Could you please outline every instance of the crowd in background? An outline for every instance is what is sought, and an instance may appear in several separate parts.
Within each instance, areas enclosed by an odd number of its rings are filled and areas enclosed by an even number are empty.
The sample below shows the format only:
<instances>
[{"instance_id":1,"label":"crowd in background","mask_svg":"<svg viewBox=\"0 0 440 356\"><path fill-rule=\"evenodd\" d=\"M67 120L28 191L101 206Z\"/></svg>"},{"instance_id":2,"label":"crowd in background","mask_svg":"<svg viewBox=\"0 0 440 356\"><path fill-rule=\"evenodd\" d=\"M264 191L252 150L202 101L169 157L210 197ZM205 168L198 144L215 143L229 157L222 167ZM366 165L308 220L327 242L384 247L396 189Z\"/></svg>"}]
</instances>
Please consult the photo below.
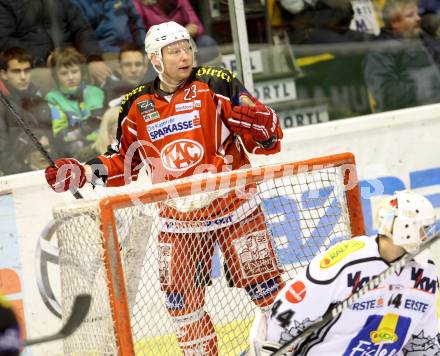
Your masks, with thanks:
<instances>
[{"instance_id":1,"label":"crowd in background","mask_svg":"<svg viewBox=\"0 0 440 356\"><path fill-rule=\"evenodd\" d=\"M45 149L54 157L73 156L84 161L104 151L114 138L119 104L126 93L141 83L150 81L156 76L143 50L145 34L152 25L172 20L184 25L197 44L199 64L219 63L220 45L213 31L206 31L209 22L199 11L198 1L181 0L0 0L0 90L17 110ZM356 10L350 0L249 0L244 6L257 5L264 9L274 30L286 33L291 46L314 44L336 44L342 47L349 43L368 43L369 47L356 64L350 63L365 85L371 112L390 110L435 102L440 98L439 46L440 32L440 0L389 0L373 1L381 27L380 34L375 35L350 28ZM7 107L0 103L0 176L47 167L47 163L18 124L16 119ZM332 67L327 63L326 71L342 78L347 68ZM331 75L319 75L320 84L331 82ZM225 7L224 0L211 0Z\"/></svg>"},{"instance_id":2,"label":"crowd in background","mask_svg":"<svg viewBox=\"0 0 440 356\"><path fill-rule=\"evenodd\" d=\"M371 4L381 30L376 34L369 33L353 26L356 15L363 16L362 12L369 9L355 6L356 1L344 0L278 0L279 14L286 29L291 44L305 44L338 45L339 49L353 48L353 44L357 45L353 51L357 56L353 55L350 61L341 61L339 66L326 65L326 76L320 79L330 82L333 80L332 73L344 81L348 81L348 77L358 76L365 88L370 112L379 112L438 102L440 98L440 74L439 70L440 56L440 0L373 0ZM349 71L355 67L355 74Z\"/></svg>"},{"instance_id":3,"label":"crowd in background","mask_svg":"<svg viewBox=\"0 0 440 356\"><path fill-rule=\"evenodd\" d=\"M204 27L188 0L44 0L40 1L22 0L13 1L0 0L0 25L1 73L0 89L51 156L73 156L85 161L104 151L115 136L118 107L125 94L138 85L152 80L155 74L148 62L144 49L145 32L153 25L173 20L186 27L198 46L199 63L206 63L218 57L218 48L214 39L204 34ZM35 148L29 137L22 129L11 111L3 103L0 107L0 176L44 168L48 163Z\"/></svg>"}]
</instances>

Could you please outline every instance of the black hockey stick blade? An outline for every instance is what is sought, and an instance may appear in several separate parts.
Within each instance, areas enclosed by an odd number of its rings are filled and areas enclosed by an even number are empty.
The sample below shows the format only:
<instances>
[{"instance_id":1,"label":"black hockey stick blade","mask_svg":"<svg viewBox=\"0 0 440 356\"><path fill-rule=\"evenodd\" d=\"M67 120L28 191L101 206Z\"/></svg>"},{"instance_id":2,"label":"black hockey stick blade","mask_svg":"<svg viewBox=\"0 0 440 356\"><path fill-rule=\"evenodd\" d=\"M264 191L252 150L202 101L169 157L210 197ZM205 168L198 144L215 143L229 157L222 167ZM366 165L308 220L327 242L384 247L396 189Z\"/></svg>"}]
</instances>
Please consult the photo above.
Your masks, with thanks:
<instances>
[{"instance_id":1,"label":"black hockey stick blade","mask_svg":"<svg viewBox=\"0 0 440 356\"><path fill-rule=\"evenodd\" d=\"M91 304L91 295L87 294L80 294L75 298L70 316L69 317L60 331L52 335L42 337L33 339L24 340L23 345L25 347L33 345L57 340L68 337L74 333L82 323L86 317L90 308Z\"/></svg>"},{"instance_id":2,"label":"black hockey stick blade","mask_svg":"<svg viewBox=\"0 0 440 356\"><path fill-rule=\"evenodd\" d=\"M49 153L42 145L34 134L17 111L3 93L0 90L0 100L8 109L13 115L13 116L19 125L28 136L31 140L36 148L44 157L51 166L56 166L52 158ZM73 195L76 199L81 199L84 197L76 190L70 190Z\"/></svg>"},{"instance_id":3,"label":"black hockey stick blade","mask_svg":"<svg viewBox=\"0 0 440 356\"><path fill-rule=\"evenodd\" d=\"M407 252L397 261L391 264L391 266L365 284L363 287L344 300L338 303L331 308L320 318L308 326L299 334L294 337L271 355L273 356L281 356L285 354L292 354L292 349L298 344L306 339L314 332L324 326L350 306L368 292L375 288L387 278L398 271L423 251L429 248L440 239L440 233L437 234L421 245L418 250L412 253Z\"/></svg>"}]
</instances>

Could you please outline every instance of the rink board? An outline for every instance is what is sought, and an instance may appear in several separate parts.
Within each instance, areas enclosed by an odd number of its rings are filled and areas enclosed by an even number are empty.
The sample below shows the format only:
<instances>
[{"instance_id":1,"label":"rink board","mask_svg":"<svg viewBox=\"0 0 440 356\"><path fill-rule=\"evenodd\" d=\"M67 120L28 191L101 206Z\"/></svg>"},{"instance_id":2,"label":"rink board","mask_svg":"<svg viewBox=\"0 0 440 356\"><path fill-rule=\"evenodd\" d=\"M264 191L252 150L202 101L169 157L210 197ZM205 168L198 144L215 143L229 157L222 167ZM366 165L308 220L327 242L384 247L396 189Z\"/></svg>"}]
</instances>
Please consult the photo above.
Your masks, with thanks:
<instances>
[{"instance_id":1,"label":"rink board","mask_svg":"<svg viewBox=\"0 0 440 356\"><path fill-rule=\"evenodd\" d=\"M356 156L358 173L361 183L365 221L369 232L375 231L372 222L372 212L375 205L382 195L407 188L412 189L426 196L440 213L440 147L436 133L440 131L440 104L337 121L316 125L285 130L281 153L270 158L270 163L286 162L348 151ZM55 205L75 201L70 194L56 194L46 186L43 171L35 172L0 178L0 194L7 196L8 210L2 217L2 230L0 240L9 252L8 256L16 256L15 260L7 259L0 260L0 269L11 269L19 278L21 292L7 295L12 300L23 302L26 331L29 337L44 336L48 331L57 330L61 325L59 320L51 310L50 303L41 296L37 283L43 278L45 287L50 287L56 299L59 299L60 283L58 277L58 265L49 246L43 246L42 253L37 254L37 245L44 228L52 220L52 209ZM62 344L58 342L29 348L22 355L46 356L62 354ZM89 187L81 191L86 198L95 198L99 195L106 195L105 189L98 188L93 190ZM40 256L40 262L47 267L40 278L37 274L36 256ZM257 163L267 163L267 156L251 158ZM142 179L134 185L146 184ZM436 252L433 257L437 260L440 252Z\"/></svg>"}]
</instances>

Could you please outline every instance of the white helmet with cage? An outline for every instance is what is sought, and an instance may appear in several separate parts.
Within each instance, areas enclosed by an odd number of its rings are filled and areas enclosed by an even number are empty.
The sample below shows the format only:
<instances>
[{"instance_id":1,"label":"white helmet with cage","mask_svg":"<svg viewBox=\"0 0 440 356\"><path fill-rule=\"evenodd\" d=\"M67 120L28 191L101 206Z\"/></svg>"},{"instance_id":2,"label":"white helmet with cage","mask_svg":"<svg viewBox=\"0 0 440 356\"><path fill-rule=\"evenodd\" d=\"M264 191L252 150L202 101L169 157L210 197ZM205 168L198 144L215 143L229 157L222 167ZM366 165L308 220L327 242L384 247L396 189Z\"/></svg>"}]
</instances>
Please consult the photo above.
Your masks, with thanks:
<instances>
[{"instance_id":1,"label":"white helmet with cage","mask_svg":"<svg viewBox=\"0 0 440 356\"><path fill-rule=\"evenodd\" d=\"M422 242L433 235L435 226L435 214L433 206L426 198L419 194L409 191L401 191L395 193L395 195L385 198L378 210L376 216L376 226L378 230L378 234L383 235L391 239L395 245L399 245L409 252L413 252L417 250Z\"/></svg>"},{"instance_id":2,"label":"white helmet with cage","mask_svg":"<svg viewBox=\"0 0 440 356\"><path fill-rule=\"evenodd\" d=\"M193 59L195 59L196 46L186 28L173 21L167 22L151 26L146 35L145 40L145 49L148 59L151 59L152 55L155 54L160 63L162 68L159 69L154 66L155 70L162 74L163 70L162 49L166 46L178 41L187 40L190 42L193 54Z\"/></svg>"}]
</instances>

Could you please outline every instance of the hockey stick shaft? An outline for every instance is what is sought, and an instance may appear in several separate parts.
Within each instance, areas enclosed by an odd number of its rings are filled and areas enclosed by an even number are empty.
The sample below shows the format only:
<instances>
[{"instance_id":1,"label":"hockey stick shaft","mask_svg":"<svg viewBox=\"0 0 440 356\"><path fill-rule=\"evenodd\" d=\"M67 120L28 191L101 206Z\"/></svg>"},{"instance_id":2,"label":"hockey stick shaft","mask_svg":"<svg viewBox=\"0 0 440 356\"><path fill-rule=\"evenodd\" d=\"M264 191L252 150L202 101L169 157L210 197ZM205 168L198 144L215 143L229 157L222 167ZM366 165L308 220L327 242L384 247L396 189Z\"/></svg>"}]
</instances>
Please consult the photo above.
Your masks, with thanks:
<instances>
[{"instance_id":1,"label":"hockey stick shaft","mask_svg":"<svg viewBox=\"0 0 440 356\"><path fill-rule=\"evenodd\" d=\"M91 302L91 296L88 294L81 294L76 297L74 301L70 316L69 317L59 332L55 333L55 334L38 338L25 340L23 343L24 347L65 338L73 334L78 328L82 323L86 317L90 308Z\"/></svg>"},{"instance_id":2,"label":"hockey stick shaft","mask_svg":"<svg viewBox=\"0 0 440 356\"><path fill-rule=\"evenodd\" d=\"M368 292L376 288L386 279L394 273L398 271L413 259L419 254L430 247L440 239L440 232L421 245L417 251L412 253L407 252L397 261L391 264L391 266L365 284L363 287L344 300L338 303L325 313L322 317L312 324L307 327L298 335L285 344L272 354L274 356L280 356L287 351L306 339L314 332L324 326L329 322L362 297Z\"/></svg>"},{"instance_id":3,"label":"hockey stick shaft","mask_svg":"<svg viewBox=\"0 0 440 356\"><path fill-rule=\"evenodd\" d=\"M13 116L19 125L24 131L32 141L34 145L37 149L44 157L50 165L55 167L55 163L46 149L42 145L24 121L20 115L3 93L0 90L0 100L8 109L13 115ZM71 192L76 199L83 199L82 195L77 191L70 190Z\"/></svg>"}]
</instances>

